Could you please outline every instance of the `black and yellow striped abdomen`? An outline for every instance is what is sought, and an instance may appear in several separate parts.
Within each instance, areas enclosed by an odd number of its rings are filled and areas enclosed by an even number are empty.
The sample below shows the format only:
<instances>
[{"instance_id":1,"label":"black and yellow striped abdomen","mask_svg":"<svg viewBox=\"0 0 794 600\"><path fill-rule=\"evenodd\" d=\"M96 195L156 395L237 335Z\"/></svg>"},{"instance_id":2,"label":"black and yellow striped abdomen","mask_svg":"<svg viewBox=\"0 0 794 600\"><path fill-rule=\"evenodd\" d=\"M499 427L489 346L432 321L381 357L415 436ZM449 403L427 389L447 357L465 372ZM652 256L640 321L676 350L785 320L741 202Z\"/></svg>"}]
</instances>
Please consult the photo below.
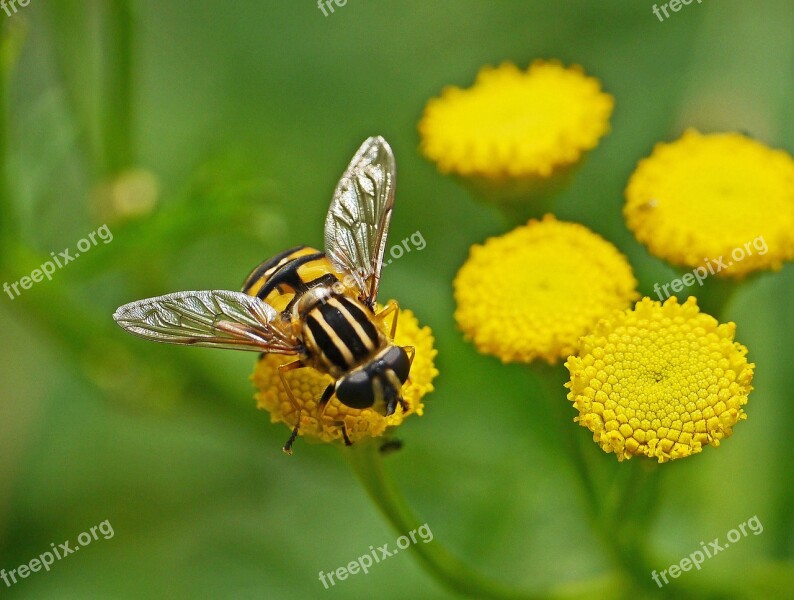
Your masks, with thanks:
<instances>
[{"instance_id":1,"label":"black and yellow striped abdomen","mask_svg":"<svg viewBox=\"0 0 794 600\"><path fill-rule=\"evenodd\" d=\"M285 311L289 303L312 288L321 285L331 285L338 280L337 274L323 252L307 246L297 246L281 253L263 262L250 273L243 284L242 291L247 294L258 297L280 311Z\"/></svg>"},{"instance_id":2,"label":"black and yellow striped abdomen","mask_svg":"<svg viewBox=\"0 0 794 600\"><path fill-rule=\"evenodd\" d=\"M389 344L380 322L368 308L357 299L358 290L344 288L341 278L323 252L303 245L281 253L264 262L250 273L241 291L262 299L282 313L282 318L291 322L293 332L302 342L304 349L304 362L336 378L368 361Z\"/></svg>"},{"instance_id":3,"label":"black and yellow striped abdomen","mask_svg":"<svg viewBox=\"0 0 794 600\"><path fill-rule=\"evenodd\" d=\"M333 294L328 297L313 304L302 316L303 342L309 353L314 355L333 376L338 376L366 362L386 345L387 341L372 319L368 309L355 299L343 294Z\"/></svg>"}]
</instances>

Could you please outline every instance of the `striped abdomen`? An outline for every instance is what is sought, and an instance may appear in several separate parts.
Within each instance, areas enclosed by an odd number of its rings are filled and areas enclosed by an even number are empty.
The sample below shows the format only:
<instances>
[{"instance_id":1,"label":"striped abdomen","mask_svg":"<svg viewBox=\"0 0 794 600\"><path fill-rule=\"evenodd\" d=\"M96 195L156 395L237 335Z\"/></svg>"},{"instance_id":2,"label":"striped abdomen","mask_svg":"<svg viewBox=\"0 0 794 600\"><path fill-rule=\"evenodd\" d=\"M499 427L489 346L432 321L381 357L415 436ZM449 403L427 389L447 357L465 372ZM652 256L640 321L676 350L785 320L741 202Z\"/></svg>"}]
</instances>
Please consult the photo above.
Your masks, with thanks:
<instances>
[{"instance_id":1,"label":"striped abdomen","mask_svg":"<svg viewBox=\"0 0 794 600\"><path fill-rule=\"evenodd\" d=\"M337 377L372 358L387 345L387 338L373 319L373 313L357 299L357 290L345 290L336 271L321 251L305 246L299 246L281 253L264 262L252 271L244 283L242 291L262 299L282 313L283 318L291 321L294 334L302 340L307 364Z\"/></svg>"},{"instance_id":2,"label":"striped abdomen","mask_svg":"<svg viewBox=\"0 0 794 600\"><path fill-rule=\"evenodd\" d=\"M265 261L253 270L246 279L242 289L244 293L261 298L279 310L286 311L286 304L317 285L331 285L338 280L330 263L323 252L306 246L299 246L285 251Z\"/></svg>"},{"instance_id":3,"label":"striped abdomen","mask_svg":"<svg viewBox=\"0 0 794 600\"><path fill-rule=\"evenodd\" d=\"M319 367L323 368L332 376L337 377L368 361L387 345L387 339L375 324L368 309L355 298L342 294L335 294L329 290L318 290L316 302L312 302L313 298L306 298L307 302L301 308L301 318L304 345L308 354L313 357ZM323 291L331 293L323 297Z\"/></svg>"}]
</instances>

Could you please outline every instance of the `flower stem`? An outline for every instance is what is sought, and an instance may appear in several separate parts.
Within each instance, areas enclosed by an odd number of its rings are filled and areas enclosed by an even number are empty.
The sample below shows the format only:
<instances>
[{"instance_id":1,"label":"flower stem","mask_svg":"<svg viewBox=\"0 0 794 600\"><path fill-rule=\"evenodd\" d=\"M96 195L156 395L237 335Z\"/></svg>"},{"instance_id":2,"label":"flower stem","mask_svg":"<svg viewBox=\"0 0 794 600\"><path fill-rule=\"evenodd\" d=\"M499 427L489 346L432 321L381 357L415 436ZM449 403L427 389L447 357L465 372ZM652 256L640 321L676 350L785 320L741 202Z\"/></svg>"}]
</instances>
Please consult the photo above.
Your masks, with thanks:
<instances>
[{"instance_id":1,"label":"flower stem","mask_svg":"<svg viewBox=\"0 0 794 600\"><path fill-rule=\"evenodd\" d=\"M655 513L654 506L658 497L657 491L658 471L653 463L645 463L638 459L618 464L611 463L604 465L607 469L600 469L595 456L582 443L580 428L573 421L573 415L566 397L564 385L568 378L563 365L532 364L532 369L544 390L545 399L553 411L558 427L559 444L565 449L576 473L585 498L592 527L615 566L631 584L638 594L641 590L650 591L653 584L649 576L652 570L647 565L644 533L647 522ZM613 487L612 494L605 493L604 486L594 474L599 473L606 477L608 472L612 472Z\"/></svg>"},{"instance_id":2,"label":"flower stem","mask_svg":"<svg viewBox=\"0 0 794 600\"><path fill-rule=\"evenodd\" d=\"M396 530L402 534L416 529L422 524L412 512L399 492L386 475L377 444L373 439L365 442L361 442L345 450L345 454L353 470L373 501ZM442 584L461 595L487 599L529 599L546 597L541 595L507 589L500 584L483 577L453 555L437 541L426 544L417 544L412 547L423 566Z\"/></svg>"},{"instance_id":3,"label":"flower stem","mask_svg":"<svg viewBox=\"0 0 794 600\"><path fill-rule=\"evenodd\" d=\"M434 538L430 544L414 544L413 548L422 566L441 584L460 595L482 599L500 600L581 599L599 597L608 597L625 586L624 579L611 573L599 576L585 581L563 582L552 589L535 591L515 589L481 575L455 556ZM377 440L366 440L343 450L352 469L375 504L398 533L402 534L417 529L423 524L413 513L397 488L385 472Z\"/></svg>"},{"instance_id":4,"label":"flower stem","mask_svg":"<svg viewBox=\"0 0 794 600\"><path fill-rule=\"evenodd\" d=\"M104 170L105 174L113 174L130 165L134 159L133 124L133 101L134 97L133 76L133 55L134 29L132 9L128 0L113 0L107 4L106 58L103 75L103 104L101 128L102 135Z\"/></svg>"},{"instance_id":5,"label":"flower stem","mask_svg":"<svg viewBox=\"0 0 794 600\"><path fill-rule=\"evenodd\" d=\"M26 34L24 22L12 20L10 24L0 29L0 261L7 261L10 247L18 229L16 211L12 197L12 191L9 179L9 133L8 129L9 119L9 89L12 75Z\"/></svg>"},{"instance_id":6,"label":"flower stem","mask_svg":"<svg viewBox=\"0 0 794 600\"><path fill-rule=\"evenodd\" d=\"M579 427L573 422L574 412L566 398L566 389L564 385L568 378L566 370L562 364L554 365L548 365L544 363L534 363L530 366L542 388L544 399L551 410L557 426L560 444L567 453L577 475L587 502L593 515L598 515L601 511L601 501L596 482L592 474L593 468L588 462L587 455L581 443L581 432Z\"/></svg>"},{"instance_id":7,"label":"flower stem","mask_svg":"<svg viewBox=\"0 0 794 600\"><path fill-rule=\"evenodd\" d=\"M722 321L724 318L730 303L733 299L737 290L743 282L738 282L730 278L723 278L716 276L712 276L704 281L703 288L696 296L700 310Z\"/></svg>"},{"instance_id":8,"label":"flower stem","mask_svg":"<svg viewBox=\"0 0 794 600\"><path fill-rule=\"evenodd\" d=\"M467 177L461 178L462 183L468 188L477 200L498 208L506 225L511 228L526 224L530 219L540 219L548 213L552 213L557 198L568 185L579 164L561 167L548 177L535 176L522 178L514 178L506 177L499 179L480 177Z\"/></svg>"},{"instance_id":9,"label":"flower stem","mask_svg":"<svg viewBox=\"0 0 794 600\"><path fill-rule=\"evenodd\" d=\"M497 204L502 216L504 222L510 229L527 224L530 219L542 219L545 214L553 212L554 197L549 197L534 199L524 202L505 202Z\"/></svg>"}]
</instances>

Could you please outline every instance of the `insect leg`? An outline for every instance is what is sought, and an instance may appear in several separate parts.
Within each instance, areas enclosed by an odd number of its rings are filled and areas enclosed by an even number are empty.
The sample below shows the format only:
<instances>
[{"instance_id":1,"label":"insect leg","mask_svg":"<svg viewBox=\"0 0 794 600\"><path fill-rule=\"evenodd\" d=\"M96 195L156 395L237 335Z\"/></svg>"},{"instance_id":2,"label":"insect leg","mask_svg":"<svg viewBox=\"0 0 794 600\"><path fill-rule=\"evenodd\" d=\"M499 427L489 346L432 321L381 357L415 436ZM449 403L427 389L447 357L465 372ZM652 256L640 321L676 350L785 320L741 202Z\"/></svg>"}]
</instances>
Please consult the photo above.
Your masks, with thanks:
<instances>
[{"instance_id":1,"label":"insect leg","mask_svg":"<svg viewBox=\"0 0 794 600\"><path fill-rule=\"evenodd\" d=\"M404 346L403 348L409 355L409 375L406 381L409 385L411 383L410 374L410 365L411 367L415 356L415 346ZM408 407L401 395L398 400L404 413L408 410Z\"/></svg>"},{"instance_id":2,"label":"insect leg","mask_svg":"<svg viewBox=\"0 0 794 600\"><path fill-rule=\"evenodd\" d=\"M325 410L335 390L335 384L332 382L327 386L322 395L318 403L319 412L318 413L318 419L322 418Z\"/></svg>"},{"instance_id":3,"label":"insect leg","mask_svg":"<svg viewBox=\"0 0 794 600\"><path fill-rule=\"evenodd\" d=\"M344 442L346 446L352 446L352 443L348 436L346 426L344 422L344 420L341 424L342 433Z\"/></svg>"},{"instance_id":4,"label":"insect leg","mask_svg":"<svg viewBox=\"0 0 794 600\"><path fill-rule=\"evenodd\" d=\"M391 338L394 339L396 331L399 313L399 305L395 300L390 300L380 313L375 315L381 319L385 319L386 316L393 312L395 313L392 320L391 331Z\"/></svg>"},{"instance_id":5,"label":"insect leg","mask_svg":"<svg viewBox=\"0 0 794 600\"><path fill-rule=\"evenodd\" d=\"M319 410L318 419L322 417L329 402L335 391L335 383L330 383L324 391L318 404ZM346 446L353 445L349 438L344 421L336 421L341 427L343 439Z\"/></svg>"},{"instance_id":6,"label":"insect leg","mask_svg":"<svg viewBox=\"0 0 794 600\"><path fill-rule=\"evenodd\" d=\"M283 451L289 455L293 454L291 448L297 437L301 419L301 409L297 402L286 378L284 374L289 371L305 367L305 366L299 359L287 364L279 366L278 371L281 382L293 407L297 412L297 416L296 423L289 438L283 447Z\"/></svg>"}]
</instances>

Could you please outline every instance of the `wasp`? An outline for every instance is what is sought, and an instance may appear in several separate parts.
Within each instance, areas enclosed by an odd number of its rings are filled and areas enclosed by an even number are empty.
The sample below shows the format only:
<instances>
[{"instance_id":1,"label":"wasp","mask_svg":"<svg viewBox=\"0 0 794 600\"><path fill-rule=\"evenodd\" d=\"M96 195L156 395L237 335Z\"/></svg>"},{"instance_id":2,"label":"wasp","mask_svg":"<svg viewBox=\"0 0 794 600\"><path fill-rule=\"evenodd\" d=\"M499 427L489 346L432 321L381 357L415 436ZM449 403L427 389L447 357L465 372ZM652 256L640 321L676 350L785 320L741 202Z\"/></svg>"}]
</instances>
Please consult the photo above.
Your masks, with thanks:
<instances>
[{"instance_id":1,"label":"wasp","mask_svg":"<svg viewBox=\"0 0 794 600\"><path fill-rule=\"evenodd\" d=\"M333 396L344 405L357 409L371 408L384 416L409 409L400 392L408 379L415 349L394 344L399 307L393 300L377 312L376 302L394 199L396 171L392 149L381 136L369 137L359 148L336 186L324 226L324 252L304 245L291 248L261 263L248 275L240 292L225 290L183 291L137 301L118 307L112 318L129 333L157 342L291 355L297 357L278 369L280 380L297 414L297 421L283 449L289 455L299 432L301 411L284 373L295 369L312 368L333 378L319 399L320 417ZM351 445L345 426L341 423L344 442ZM390 328L385 320L392 315Z\"/></svg>"}]
</instances>

